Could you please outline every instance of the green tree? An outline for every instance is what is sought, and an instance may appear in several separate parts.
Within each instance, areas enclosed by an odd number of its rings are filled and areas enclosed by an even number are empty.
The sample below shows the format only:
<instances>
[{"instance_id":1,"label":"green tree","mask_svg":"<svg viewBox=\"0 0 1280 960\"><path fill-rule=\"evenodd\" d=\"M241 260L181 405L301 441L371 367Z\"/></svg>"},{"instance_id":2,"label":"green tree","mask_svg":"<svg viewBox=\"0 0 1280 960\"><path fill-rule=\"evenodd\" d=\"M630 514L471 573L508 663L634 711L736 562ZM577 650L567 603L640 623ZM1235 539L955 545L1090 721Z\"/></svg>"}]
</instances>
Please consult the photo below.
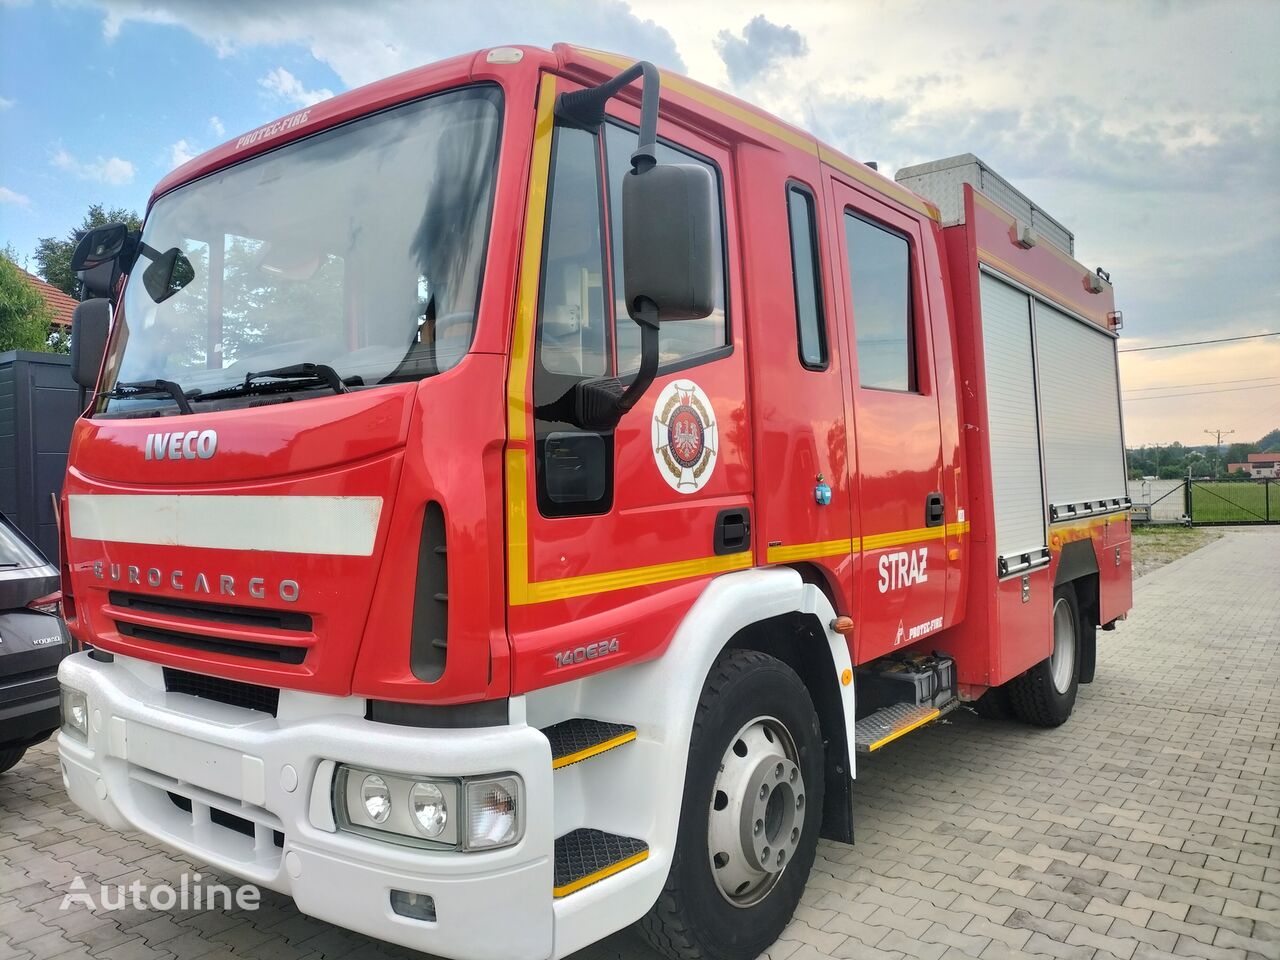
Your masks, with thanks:
<instances>
[{"instance_id":1,"label":"green tree","mask_svg":"<svg viewBox=\"0 0 1280 960\"><path fill-rule=\"evenodd\" d=\"M1259 440L1257 446L1261 452L1280 452L1280 427L1271 431Z\"/></svg>"},{"instance_id":2,"label":"green tree","mask_svg":"<svg viewBox=\"0 0 1280 960\"><path fill-rule=\"evenodd\" d=\"M43 297L23 276L16 264L11 249L0 250L0 352L15 350L45 351L49 349L50 330L52 314Z\"/></svg>"},{"instance_id":3,"label":"green tree","mask_svg":"<svg viewBox=\"0 0 1280 960\"><path fill-rule=\"evenodd\" d=\"M40 275L49 283L70 296L78 297L78 280L70 267L71 257L80 239L88 230L114 222L124 222L133 231L141 228L141 219L137 213L123 208L105 209L102 204L93 204L89 208L80 225L69 232L65 238L47 237L39 239L34 256L39 268Z\"/></svg>"}]
</instances>

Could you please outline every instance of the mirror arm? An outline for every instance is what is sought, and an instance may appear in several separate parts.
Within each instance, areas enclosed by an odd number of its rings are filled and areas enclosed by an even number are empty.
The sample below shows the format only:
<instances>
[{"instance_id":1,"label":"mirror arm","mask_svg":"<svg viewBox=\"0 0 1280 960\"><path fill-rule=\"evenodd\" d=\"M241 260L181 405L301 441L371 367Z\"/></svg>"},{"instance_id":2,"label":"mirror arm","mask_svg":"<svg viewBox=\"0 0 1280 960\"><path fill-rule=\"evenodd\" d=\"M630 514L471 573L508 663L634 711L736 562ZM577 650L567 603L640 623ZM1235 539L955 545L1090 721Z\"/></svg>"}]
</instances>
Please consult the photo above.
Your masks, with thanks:
<instances>
[{"instance_id":1,"label":"mirror arm","mask_svg":"<svg viewBox=\"0 0 1280 960\"><path fill-rule=\"evenodd\" d=\"M560 94L556 100L554 111L557 119L577 127L595 132L604 123L606 103L623 88L639 77L643 77L641 105L641 117L638 135L638 146L631 156L633 173L643 173L656 165L657 125L659 102L660 76L656 67L648 61L640 61L598 86Z\"/></svg>"},{"instance_id":2,"label":"mirror arm","mask_svg":"<svg viewBox=\"0 0 1280 960\"><path fill-rule=\"evenodd\" d=\"M634 318L641 328L641 362L635 378L619 398L616 404L619 418L631 409L652 383L655 378L659 362L659 326L657 305L652 300L644 299L638 303Z\"/></svg>"},{"instance_id":3,"label":"mirror arm","mask_svg":"<svg viewBox=\"0 0 1280 960\"><path fill-rule=\"evenodd\" d=\"M635 320L641 326L641 364L633 379L627 385L620 377L602 377L579 381L566 396L554 404L538 410L538 416L568 420L581 428L604 433L612 432L620 420L636 403L655 379L659 362L659 326L656 303L645 300L638 305L639 317Z\"/></svg>"}]
</instances>

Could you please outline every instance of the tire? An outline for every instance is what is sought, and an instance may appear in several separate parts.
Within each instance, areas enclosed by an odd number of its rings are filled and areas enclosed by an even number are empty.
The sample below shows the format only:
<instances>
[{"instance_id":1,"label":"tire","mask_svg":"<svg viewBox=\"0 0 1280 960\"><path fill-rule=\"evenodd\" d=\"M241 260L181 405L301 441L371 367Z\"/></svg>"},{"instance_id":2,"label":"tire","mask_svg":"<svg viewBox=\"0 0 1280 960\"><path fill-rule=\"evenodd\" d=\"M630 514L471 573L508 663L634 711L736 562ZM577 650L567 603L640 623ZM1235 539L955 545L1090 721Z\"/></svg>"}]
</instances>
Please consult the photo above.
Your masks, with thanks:
<instances>
[{"instance_id":1,"label":"tire","mask_svg":"<svg viewBox=\"0 0 1280 960\"><path fill-rule=\"evenodd\" d=\"M1054 654L1007 683L1010 703L1017 717L1028 724L1049 728L1061 726L1071 715L1077 697L1081 658L1081 623L1079 606L1073 585L1066 583L1055 587L1052 620ZM1069 664L1059 658L1069 657Z\"/></svg>"},{"instance_id":2,"label":"tire","mask_svg":"<svg viewBox=\"0 0 1280 960\"><path fill-rule=\"evenodd\" d=\"M0 749L0 774L4 773L16 765L22 758L27 748L24 746Z\"/></svg>"},{"instance_id":3,"label":"tire","mask_svg":"<svg viewBox=\"0 0 1280 960\"><path fill-rule=\"evenodd\" d=\"M1006 685L990 688L980 697L970 705L976 714L986 719L1001 721L1013 719L1015 715L1010 700L1009 692Z\"/></svg>"},{"instance_id":4,"label":"tire","mask_svg":"<svg viewBox=\"0 0 1280 960\"><path fill-rule=\"evenodd\" d=\"M825 762L819 722L808 691L794 671L779 660L757 651L734 650L723 653L710 671L697 706L691 738L676 849L666 884L651 910L640 922L640 931L652 947L673 960L753 960L776 940L797 907L814 860L822 815ZM761 857L771 865L750 889L733 882L747 870L758 871ZM736 901L722 887L727 883L739 893ZM712 846L732 848L732 857ZM740 843L726 842L731 833Z\"/></svg>"}]
</instances>

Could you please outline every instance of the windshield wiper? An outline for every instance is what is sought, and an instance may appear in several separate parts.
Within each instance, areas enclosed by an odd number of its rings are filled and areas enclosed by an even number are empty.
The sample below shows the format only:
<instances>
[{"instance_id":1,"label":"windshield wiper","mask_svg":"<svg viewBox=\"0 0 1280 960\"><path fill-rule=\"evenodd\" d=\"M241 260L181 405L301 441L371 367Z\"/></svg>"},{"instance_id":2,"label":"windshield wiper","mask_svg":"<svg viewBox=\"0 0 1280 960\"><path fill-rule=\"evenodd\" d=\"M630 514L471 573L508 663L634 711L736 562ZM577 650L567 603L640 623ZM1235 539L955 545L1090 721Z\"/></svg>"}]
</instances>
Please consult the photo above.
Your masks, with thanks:
<instances>
[{"instance_id":1,"label":"windshield wiper","mask_svg":"<svg viewBox=\"0 0 1280 960\"><path fill-rule=\"evenodd\" d=\"M363 385L363 379L355 375L344 381L334 368L326 364L305 362L258 372L248 372L242 383L208 393L193 394L194 399L202 400L220 399L253 393L262 393L289 390L309 384L326 385L338 395L350 392L348 384ZM265 379L275 381L267 383L257 382Z\"/></svg>"},{"instance_id":2,"label":"windshield wiper","mask_svg":"<svg viewBox=\"0 0 1280 960\"><path fill-rule=\"evenodd\" d=\"M188 396L177 382L164 379L157 380L117 383L113 389L107 392L106 396L124 399L147 394L165 394L174 400L181 413L189 414L193 413Z\"/></svg>"}]
</instances>

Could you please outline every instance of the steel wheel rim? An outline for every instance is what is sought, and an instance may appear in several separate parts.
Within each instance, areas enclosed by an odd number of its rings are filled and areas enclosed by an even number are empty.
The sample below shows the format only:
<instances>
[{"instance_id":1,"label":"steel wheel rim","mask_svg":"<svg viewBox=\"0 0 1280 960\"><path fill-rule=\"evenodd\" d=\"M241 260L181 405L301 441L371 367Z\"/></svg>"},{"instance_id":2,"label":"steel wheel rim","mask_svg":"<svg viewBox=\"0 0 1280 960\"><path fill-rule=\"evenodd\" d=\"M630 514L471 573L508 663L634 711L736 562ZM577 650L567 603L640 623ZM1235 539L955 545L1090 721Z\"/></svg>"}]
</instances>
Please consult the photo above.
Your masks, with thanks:
<instances>
[{"instance_id":1,"label":"steel wheel rim","mask_svg":"<svg viewBox=\"0 0 1280 960\"><path fill-rule=\"evenodd\" d=\"M1053 614L1053 649L1050 660L1050 672L1055 690L1060 694L1065 694L1068 690L1075 673L1076 639L1075 617L1070 604L1065 598L1060 598L1055 602Z\"/></svg>"},{"instance_id":2,"label":"steel wheel rim","mask_svg":"<svg viewBox=\"0 0 1280 960\"><path fill-rule=\"evenodd\" d=\"M793 858L803 831L807 799L795 741L783 723L775 718L761 716L748 722L729 740L712 790L708 818L708 855L713 878L722 896L734 907L745 908L760 902L772 891Z\"/></svg>"}]
</instances>

